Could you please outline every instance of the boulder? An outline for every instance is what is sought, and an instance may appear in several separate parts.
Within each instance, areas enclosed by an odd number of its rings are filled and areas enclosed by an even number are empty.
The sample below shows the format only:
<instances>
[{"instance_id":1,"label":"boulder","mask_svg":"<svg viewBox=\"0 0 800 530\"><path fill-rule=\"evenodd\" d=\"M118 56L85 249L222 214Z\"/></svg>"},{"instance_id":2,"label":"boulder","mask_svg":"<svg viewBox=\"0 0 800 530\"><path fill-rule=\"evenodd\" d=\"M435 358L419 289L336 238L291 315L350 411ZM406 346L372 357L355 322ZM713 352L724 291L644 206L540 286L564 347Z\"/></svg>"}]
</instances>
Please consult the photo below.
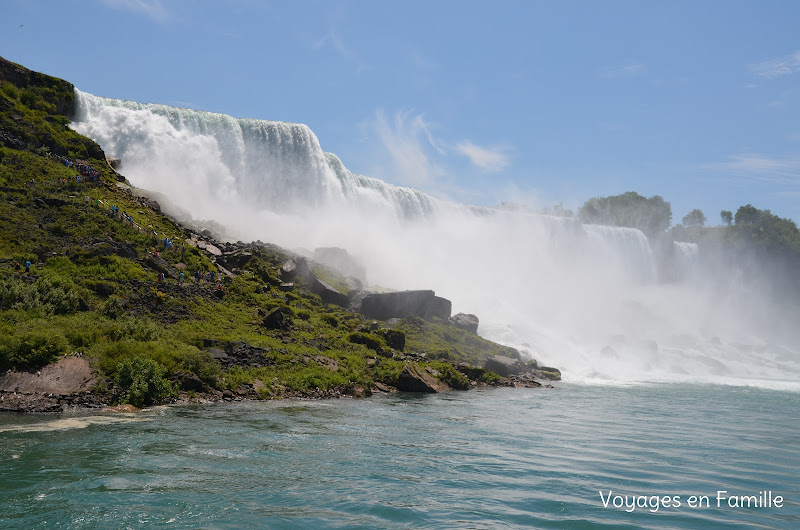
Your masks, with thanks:
<instances>
[{"instance_id":1,"label":"boulder","mask_svg":"<svg viewBox=\"0 0 800 530\"><path fill-rule=\"evenodd\" d=\"M397 380L397 390L408 392L435 393L450 390L446 384L442 383L430 374L420 368L417 364L412 362L406 364Z\"/></svg>"},{"instance_id":2,"label":"boulder","mask_svg":"<svg viewBox=\"0 0 800 530\"><path fill-rule=\"evenodd\" d=\"M431 290L415 290L409 291L382 293L369 293L362 297L358 295L351 298L351 304L360 297L359 312L368 318L380 320L387 320L391 318L403 318L413 316L424 318L431 318L435 317L445 320L449 319L452 305L449 300L435 296L435 292Z\"/></svg>"},{"instance_id":3,"label":"boulder","mask_svg":"<svg viewBox=\"0 0 800 530\"><path fill-rule=\"evenodd\" d=\"M162 273L169 277L173 278L177 278L176 272L172 269L167 261L160 257L156 257L155 255L149 254L145 260L145 264L150 268L154 270L159 273Z\"/></svg>"},{"instance_id":4,"label":"boulder","mask_svg":"<svg viewBox=\"0 0 800 530\"><path fill-rule=\"evenodd\" d=\"M266 314L262 321L263 326L269 329L286 329L289 327L290 321L287 310L281 307L275 307Z\"/></svg>"},{"instance_id":5,"label":"boulder","mask_svg":"<svg viewBox=\"0 0 800 530\"><path fill-rule=\"evenodd\" d=\"M468 331L476 335L479 323L478 317L472 314L459 313L450 318L451 324L460 329Z\"/></svg>"},{"instance_id":6,"label":"boulder","mask_svg":"<svg viewBox=\"0 0 800 530\"><path fill-rule=\"evenodd\" d=\"M557 381L561 381L561 373L559 369L553 367L541 366L534 370L533 371L534 375L542 379Z\"/></svg>"},{"instance_id":7,"label":"boulder","mask_svg":"<svg viewBox=\"0 0 800 530\"><path fill-rule=\"evenodd\" d=\"M496 355L485 360L484 368L505 377L522 372L527 368L522 362L517 359L501 355Z\"/></svg>"},{"instance_id":8,"label":"boulder","mask_svg":"<svg viewBox=\"0 0 800 530\"><path fill-rule=\"evenodd\" d=\"M197 375L182 371L173 375L171 379L174 384L181 390L184 391L203 392L207 390L207 386L205 384Z\"/></svg>"},{"instance_id":9,"label":"boulder","mask_svg":"<svg viewBox=\"0 0 800 530\"><path fill-rule=\"evenodd\" d=\"M348 297L331 285L310 272L309 283L310 290L314 293L320 296L324 303L332 303L343 307L347 307L348 301Z\"/></svg>"},{"instance_id":10,"label":"boulder","mask_svg":"<svg viewBox=\"0 0 800 530\"><path fill-rule=\"evenodd\" d=\"M288 260L280 267L280 277L283 282L293 282L297 277L306 279L310 271L307 261L304 257L295 257Z\"/></svg>"}]
</instances>

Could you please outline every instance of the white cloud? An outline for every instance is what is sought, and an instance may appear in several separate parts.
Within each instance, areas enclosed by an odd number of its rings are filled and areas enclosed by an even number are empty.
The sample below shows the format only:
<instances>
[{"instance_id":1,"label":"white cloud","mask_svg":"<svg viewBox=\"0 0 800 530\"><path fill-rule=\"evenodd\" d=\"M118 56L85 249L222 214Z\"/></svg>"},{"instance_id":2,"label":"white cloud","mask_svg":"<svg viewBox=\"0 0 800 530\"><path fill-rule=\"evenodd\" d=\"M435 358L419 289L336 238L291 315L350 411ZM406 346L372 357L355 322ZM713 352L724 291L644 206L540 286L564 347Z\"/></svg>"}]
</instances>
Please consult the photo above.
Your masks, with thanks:
<instances>
[{"instance_id":1,"label":"white cloud","mask_svg":"<svg viewBox=\"0 0 800 530\"><path fill-rule=\"evenodd\" d=\"M342 39L339 36L335 29L331 28L325 35L312 45L313 50L319 50L329 46L341 57L356 64L357 71L361 72L366 69L366 65L362 62L354 51L346 45Z\"/></svg>"},{"instance_id":2,"label":"white cloud","mask_svg":"<svg viewBox=\"0 0 800 530\"><path fill-rule=\"evenodd\" d=\"M106 5L112 8L124 10L144 15L160 23L164 23L168 21L169 17L169 13L160 0L100 0Z\"/></svg>"},{"instance_id":3,"label":"white cloud","mask_svg":"<svg viewBox=\"0 0 800 530\"><path fill-rule=\"evenodd\" d=\"M645 65L640 63L635 63L620 67L603 69L601 73L601 77L606 78L632 77L643 73L645 69Z\"/></svg>"},{"instance_id":4,"label":"white cloud","mask_svg":"<svg viewBox=\"0 0 800 530\"><path fill-rule=\"evenodd\" d=\"M800 158L779 158L753 154L735 156L728 162L705 164L702 168L720 171L725 171L737 176L744 177L751 180L783 184L800 184Z\"/></svg>"},{"instance_id":5,"label":"white cloud","mask_svg":"<svg viewBox=\"0 0 800 530\"><path fill-rule=\"evenodd\" d=\"M456 147L459 152L469 158L472 164L488 172L497 172L502 170L509 165L510 161L508 154L506 153L507 149L502 147L496 147L490 149L478 146L469 141L464 141Z\"/></svg>"},{"instance_id":6,"label":"white cloud","mask_svg":"<svg viewBox=\"0 0 800 530\"><path fill-rule=\"evenodd\" d=\"M435 141L422 114L412 116L410 112L396 112L393 123L388 121L382 109L378 109L376 113L374 127L384 147L389 151L396 169L396 177L405 184L415 186L430 184L445 173L431 160L426 152L429 146L442 155L446 153Z\"/></svg>"},{"instance_id":7,"label":"white cloud","mask_svg":"<svg viewBox=\"0 0 800 530\"><path fill-rule=\"evenodd\" d=\"M788 55L763 62L753 66L753 70L758 76L772 79L791 74L800 71L800 49Z\"/></svg>"}]
</instances>

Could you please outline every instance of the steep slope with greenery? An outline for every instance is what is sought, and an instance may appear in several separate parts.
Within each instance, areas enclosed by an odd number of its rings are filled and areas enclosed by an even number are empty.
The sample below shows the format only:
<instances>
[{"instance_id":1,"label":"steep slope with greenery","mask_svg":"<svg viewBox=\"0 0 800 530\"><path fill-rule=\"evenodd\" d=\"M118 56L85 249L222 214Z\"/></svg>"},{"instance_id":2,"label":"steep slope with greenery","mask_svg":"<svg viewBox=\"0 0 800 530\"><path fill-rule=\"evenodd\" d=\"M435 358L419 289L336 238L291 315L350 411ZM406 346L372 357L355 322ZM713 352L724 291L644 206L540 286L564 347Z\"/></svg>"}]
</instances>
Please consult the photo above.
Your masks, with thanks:
<instances>
[{"instance_id":1,"label":"steep slope with greenery","mask_svg":"<svg viewBox=\"0 0 800 530\"><path fill-rule=\"evenodd\" d=\"M280 268L290 253L271 245L199 243L198 236L160 213L156 202L136 196L110 166L98 145L68 128L74 88L67 82L32 72L0 58L0 306L0 370L34 370L72 354L89 361L99 382L86 401L152 404L179 396L275 398L289 396L367 395L374 389L396 387L408 364L454 389L502 380L497 374L475 367L492 354L517 357L519 353L442 322L403 321L377 325L339 306L325 303L298 281L292 287L281 283Z\"/></svg>"}]
</instances>

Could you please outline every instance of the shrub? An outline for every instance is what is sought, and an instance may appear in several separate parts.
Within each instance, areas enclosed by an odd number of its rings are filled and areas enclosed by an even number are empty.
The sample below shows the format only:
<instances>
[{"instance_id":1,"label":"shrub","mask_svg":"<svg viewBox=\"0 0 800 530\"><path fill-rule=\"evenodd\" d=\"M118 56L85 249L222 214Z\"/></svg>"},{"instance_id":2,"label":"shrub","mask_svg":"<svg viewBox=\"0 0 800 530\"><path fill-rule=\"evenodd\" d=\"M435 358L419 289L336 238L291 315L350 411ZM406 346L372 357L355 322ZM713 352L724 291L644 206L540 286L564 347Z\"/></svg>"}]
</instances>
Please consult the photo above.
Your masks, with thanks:
<instances>
[{"instance_id":1,"label":"shrub","mask_svg":"<svg viewBox=\"0 0 800 530\"><path fill-rule=\"evenodd\" d=\"M34 330L18 336L12 335L4 335L0 341L0 365L4 368L25 369L43 366L55 361L59 356L67 352L69 348L69 344L66 338L61 334L56 332L43 330Z\"/></svg>"},{"instance_id":2,"label":"shrub","mask_svg":"<svg viewBox=\"0 0 800 530\"><path fill-rule=\"evenodd\" d=\"M383 345L381 340L377 337L369 335L365 333L357 332L349 334L348 340L352 343L365 345L368 348L380 353L383 351Z\"/></svg>"},{"instance_id":3,"label":"shrub","mask_svg":"<svg viewBox=\"0 0 800 530\"><path fill-rule=\"evenodd\" d=\"M121 297L111 295L106 301L102 303L98 309L101 314L115 320L126 313L125 303Z\"/></svg>"},{"instance_id":4,"label":"shrub","mask_svg":"<svg viewBox=\"0 0 800 530\"><path fill-rule=\"evenodd\" d=\"M470 388L470 383L468 378L464 374L460 372L452 365L448 363L437 362L435 363L431 363L431 367L437 370L440 375L438 376L440 380L452 388L458 390L465 390Z\"/></svg>"},{"instance_id":5,"label":"shrub","mask_svg":"<svg viewBox=\"0 0 800 530\"><path fill-rule=\"evenodd\" d=\"M166 368L157 362L141 355L123 361L119 366L115 378L115 384L123 390L122 400L138 407L149 405L175 394L174 388L171 382L165 378Z\"/></svg>"}]
</instances>

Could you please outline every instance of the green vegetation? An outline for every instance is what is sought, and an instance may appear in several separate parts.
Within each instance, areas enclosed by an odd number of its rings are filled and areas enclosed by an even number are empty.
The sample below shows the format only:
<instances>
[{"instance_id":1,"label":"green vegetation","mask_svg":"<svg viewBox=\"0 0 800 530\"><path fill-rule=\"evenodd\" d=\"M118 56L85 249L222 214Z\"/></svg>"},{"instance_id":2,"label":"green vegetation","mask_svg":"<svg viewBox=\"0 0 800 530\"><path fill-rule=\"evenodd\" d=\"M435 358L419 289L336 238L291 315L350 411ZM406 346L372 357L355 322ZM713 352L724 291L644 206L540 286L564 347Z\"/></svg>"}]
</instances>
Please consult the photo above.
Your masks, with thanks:
<instances>
[{"instance_id":1,"label":"green vegetation","mask_svg":"<svg viewBox=\"0 0 800 530\"><path fill-rule=\"evenodd\" d=\"M135 406L140 407L152 404L174 395L175 391L170 381L165 378L166 368L157 362L145 356L138 355L130 359L123 361L117 368L115 379L117 386L123 390L122 400Z\"/></svg>"}]
</instances>

